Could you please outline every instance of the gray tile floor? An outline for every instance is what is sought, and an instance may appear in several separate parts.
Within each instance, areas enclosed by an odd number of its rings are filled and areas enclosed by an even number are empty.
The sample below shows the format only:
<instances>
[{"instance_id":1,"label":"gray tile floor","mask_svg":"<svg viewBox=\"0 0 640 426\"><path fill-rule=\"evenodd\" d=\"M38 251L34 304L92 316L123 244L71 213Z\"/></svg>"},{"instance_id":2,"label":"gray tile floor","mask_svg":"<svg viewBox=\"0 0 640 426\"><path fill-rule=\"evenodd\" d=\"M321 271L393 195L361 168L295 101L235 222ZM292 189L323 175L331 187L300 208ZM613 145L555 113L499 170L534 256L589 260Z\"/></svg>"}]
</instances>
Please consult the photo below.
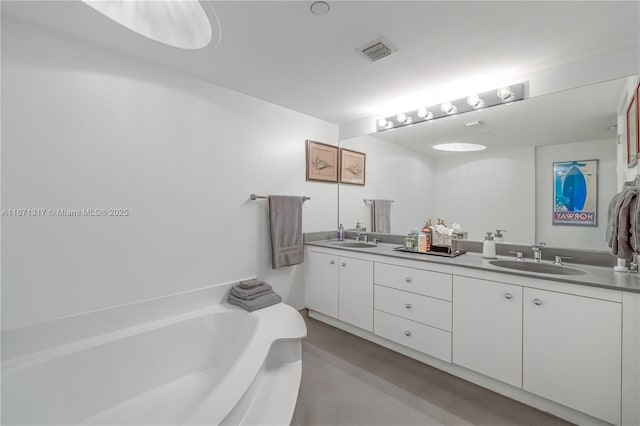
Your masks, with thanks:
<instances>
[{"instance_id":1,"label":"gray tile floor","mask_svg":"<svg viewBox=\"0 0 640 426\"><path fill-rule=\"evenodd\" d=\"M305 316L309 336L303 341L303 368L301 388L295 413L292 421L292 425L364 425L368 426L383 425L568 425L565 421L510 399L372 343Z\"/></svg>"}]
</instances>

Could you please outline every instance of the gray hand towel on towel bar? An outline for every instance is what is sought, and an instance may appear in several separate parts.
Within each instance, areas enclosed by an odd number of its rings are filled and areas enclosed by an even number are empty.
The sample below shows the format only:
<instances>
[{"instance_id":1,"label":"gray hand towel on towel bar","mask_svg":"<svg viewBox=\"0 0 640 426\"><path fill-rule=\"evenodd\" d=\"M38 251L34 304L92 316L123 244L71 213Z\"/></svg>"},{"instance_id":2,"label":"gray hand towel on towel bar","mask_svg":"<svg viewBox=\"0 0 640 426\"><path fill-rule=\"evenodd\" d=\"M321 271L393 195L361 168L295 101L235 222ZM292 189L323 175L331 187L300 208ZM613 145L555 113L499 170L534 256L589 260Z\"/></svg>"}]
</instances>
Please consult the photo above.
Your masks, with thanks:
<instances>
[{"instance_id":1,"label":"gray hand towel on towel bar","mask_svg":"<svg viewBox=\"0 0 640 426\"><path fill-rule=\"evenodd\" d=\"M230 294L228 299L228 303L238 306L243 309L252 312L259 309L276 304L281 302L281 297L276 293L272 291L258 298L253 300L246 300L240 299Z\"/></svg>"},{"instance_id":2,"label":"gray hand towel on towel bar","mask_svg":"<svg viewBox=\"0 0 640 426\"><path fill-rule=\"evenodd\" d=\"M272 266L274 270L283 266L295 265L303 262L304 258L302 231L302 205L303 201L301 197L291 196L269 196L269 217L272 253Z\"/></svg>"},{"instance_id":3,"label":"gray hand towel on towel bar","mask_svg":"<svg viewBox=\"0 0 640 426\"><path fill-rule=\"evenodd\" d=\"M246 292L246 291L236 287L232 287L229 294L240 299L247 300L253 300L266 294L272 292L271 286L266 287L260 286L251 290L259 290L257 291Z\"/></svg>"},{"instance_id":4,"label":"gray hand towel on towel bar","mask_svg":"<svg viewBox=\"0 0 640 426\"><path fill-rule=\"evenodd\" d=\"M387 233L391 233L390 226L390 208L391 202L388 200L383 200L373 199L371 205L372 227L372 232Z\"/></svg>"},{"instance_id":5,"label":"gray hand towel on towel bar","mask_svg":"<svg viewBox=\"0 0 640 426\"><path fill-rule=\"evenodd\" d=\"M237 286L242 289L250 289L256 287L265 283L264 281L254 278L252 279L240 281L238 285Z\"/></svg>"}]
</instances>

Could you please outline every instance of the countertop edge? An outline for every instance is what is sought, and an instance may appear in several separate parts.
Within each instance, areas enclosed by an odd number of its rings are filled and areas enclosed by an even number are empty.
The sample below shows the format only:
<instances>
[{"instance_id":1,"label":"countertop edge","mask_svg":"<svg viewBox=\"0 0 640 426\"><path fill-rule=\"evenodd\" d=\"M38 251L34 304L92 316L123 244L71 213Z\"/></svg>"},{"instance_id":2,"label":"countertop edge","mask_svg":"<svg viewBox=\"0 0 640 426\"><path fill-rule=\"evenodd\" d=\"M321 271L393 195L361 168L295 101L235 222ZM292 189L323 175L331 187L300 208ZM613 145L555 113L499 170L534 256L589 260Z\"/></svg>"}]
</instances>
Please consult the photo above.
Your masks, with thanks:
<instances>
[{"instance_id":1,"label":"countertop edge","mask_svg":"<svg viewBox=\"0 0 640 426\"><path fill-rule=\"evenodd\" d=\"M389 257L470 269L519 277L544 280L570 284L636 293L640 293L640 274L615 272L610 268L597 266L579 265L566 265L588 271L588 276L569 276L510 270L491 265L487 265L479 253L467 253L454 258L439 257L418 253L409 253L393 250L398 244L381 244L375 248L363 248L341 247L334 245L332 240L306 241L305 245L346 252L354 252L366 255L372 255ZM512 258L498 255L498 259L507 260Z\"/></svg>"}]
</instances>

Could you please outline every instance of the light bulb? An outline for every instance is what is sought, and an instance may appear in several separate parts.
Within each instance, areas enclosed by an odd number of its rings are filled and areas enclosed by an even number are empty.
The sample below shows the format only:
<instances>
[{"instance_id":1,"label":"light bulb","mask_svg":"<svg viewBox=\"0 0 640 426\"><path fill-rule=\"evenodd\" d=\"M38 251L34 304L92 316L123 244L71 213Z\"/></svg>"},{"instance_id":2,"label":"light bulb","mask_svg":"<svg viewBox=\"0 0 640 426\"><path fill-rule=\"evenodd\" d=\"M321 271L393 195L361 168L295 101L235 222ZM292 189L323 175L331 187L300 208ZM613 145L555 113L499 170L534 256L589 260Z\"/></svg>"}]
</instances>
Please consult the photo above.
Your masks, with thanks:
<instances>
[{"instance_id":1,"label":"light bulb","mask_svg":"<svg viewBox=\"0 0 640 426\"><path fill-rule=\"evenodd\" d=\"M515 96L514 94L509 87L504 87L497 90L497 95L501 100L503 102L512 101Z\"/></svg>"},{"instance_id":2,"label":"light bulb","mask_svg":"<svg viewBox=\"0 0 640 426\"><path fill-rule=\"evenodd\" d=\"M387 120L384 118L379 118L377 121L378 126L381 127L385 127L387 123Z\"/></svg>"},{"instance_id":3,"label":"light bulb","mask_svg":"<svg viewBox=\"0 0 640 426\"><path fill-rule=\"evenodd\" d=\"M394 127L394 126L393 122L389 121L388 120L385 126L386 129L390 129Z\"/></svg>"},{"instance_id":4,"label":"light bulb","mask_svg":"<svg viewBox=\"0 0 640 426\"><path fill-rule=\"evenodd\" d=\"M447 114L450 115L455 114L457 111L457 107L450 102L446 102L441 105L441 110Z\"/></svg>"},{"instance_id":5,"label":"light bulb","mask_svg":"<svg viewBox=\"0 0 640 426\"><path fill-rule=\"evenodd\" d=\"M409 123L410 125L413 121L411 117L407 117L405 121L405 124L409 125Z\"/></svg>"},{"instance_id":6,"label":"light bulb","mask_svg":"<svg viewBox=\"0 0 640 426\"><path fill-rule=\"evenodd\" d=\"M398 123L403 123L405 122L407 118L406 114L402 113L401 113L396 116Z\"/></svg>"},{"instance_id":7,"label":"light bulb","mask_svg":"<svg viewBox=\"0 0 640 426\"><path fill-rule=\"evenodd\" d=\"M484 102L477 94L473 94L468 97L467 100L468 105L472 106L474 109L478 109L484 107Z\"/></svg>"},{"instance_id":8,"label":"light bulb","mask_svg":"<svg viewBox=\"0 0 640 426\"><path fill-rule=\"evenodd\" d=\"M433 113L428 110L428 109L424 107L417 109L417 116L423 119L427 120L432 118L433 117Z\"/></svg>"}]
</instances>

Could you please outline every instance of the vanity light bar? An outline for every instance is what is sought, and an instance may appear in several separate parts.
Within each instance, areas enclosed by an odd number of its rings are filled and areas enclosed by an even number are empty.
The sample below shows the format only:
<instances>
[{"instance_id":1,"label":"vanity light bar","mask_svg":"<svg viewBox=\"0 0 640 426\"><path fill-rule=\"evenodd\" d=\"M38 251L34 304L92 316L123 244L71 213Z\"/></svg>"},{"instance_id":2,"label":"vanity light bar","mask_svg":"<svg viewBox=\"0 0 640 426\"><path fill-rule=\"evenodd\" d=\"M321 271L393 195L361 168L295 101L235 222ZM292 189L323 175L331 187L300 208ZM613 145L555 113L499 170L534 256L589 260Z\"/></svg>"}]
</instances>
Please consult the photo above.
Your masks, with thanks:
<instances>
[{"instance_id":1,"label":"vanity light bar","mask_svg":"<svg viewBox=\"0 0 640 426\"><path fill-rule=\"evenodd\" d=\"M376 121L376 129L378 132L408 125L472 111L523 100L525 96L525 83L519 83L509 86L507 86L485 92L473 94L467 97L445 102L427 107L423 107L413 111L401 113L387 117L381 118Z\"/></svg>"}]
</instances>

